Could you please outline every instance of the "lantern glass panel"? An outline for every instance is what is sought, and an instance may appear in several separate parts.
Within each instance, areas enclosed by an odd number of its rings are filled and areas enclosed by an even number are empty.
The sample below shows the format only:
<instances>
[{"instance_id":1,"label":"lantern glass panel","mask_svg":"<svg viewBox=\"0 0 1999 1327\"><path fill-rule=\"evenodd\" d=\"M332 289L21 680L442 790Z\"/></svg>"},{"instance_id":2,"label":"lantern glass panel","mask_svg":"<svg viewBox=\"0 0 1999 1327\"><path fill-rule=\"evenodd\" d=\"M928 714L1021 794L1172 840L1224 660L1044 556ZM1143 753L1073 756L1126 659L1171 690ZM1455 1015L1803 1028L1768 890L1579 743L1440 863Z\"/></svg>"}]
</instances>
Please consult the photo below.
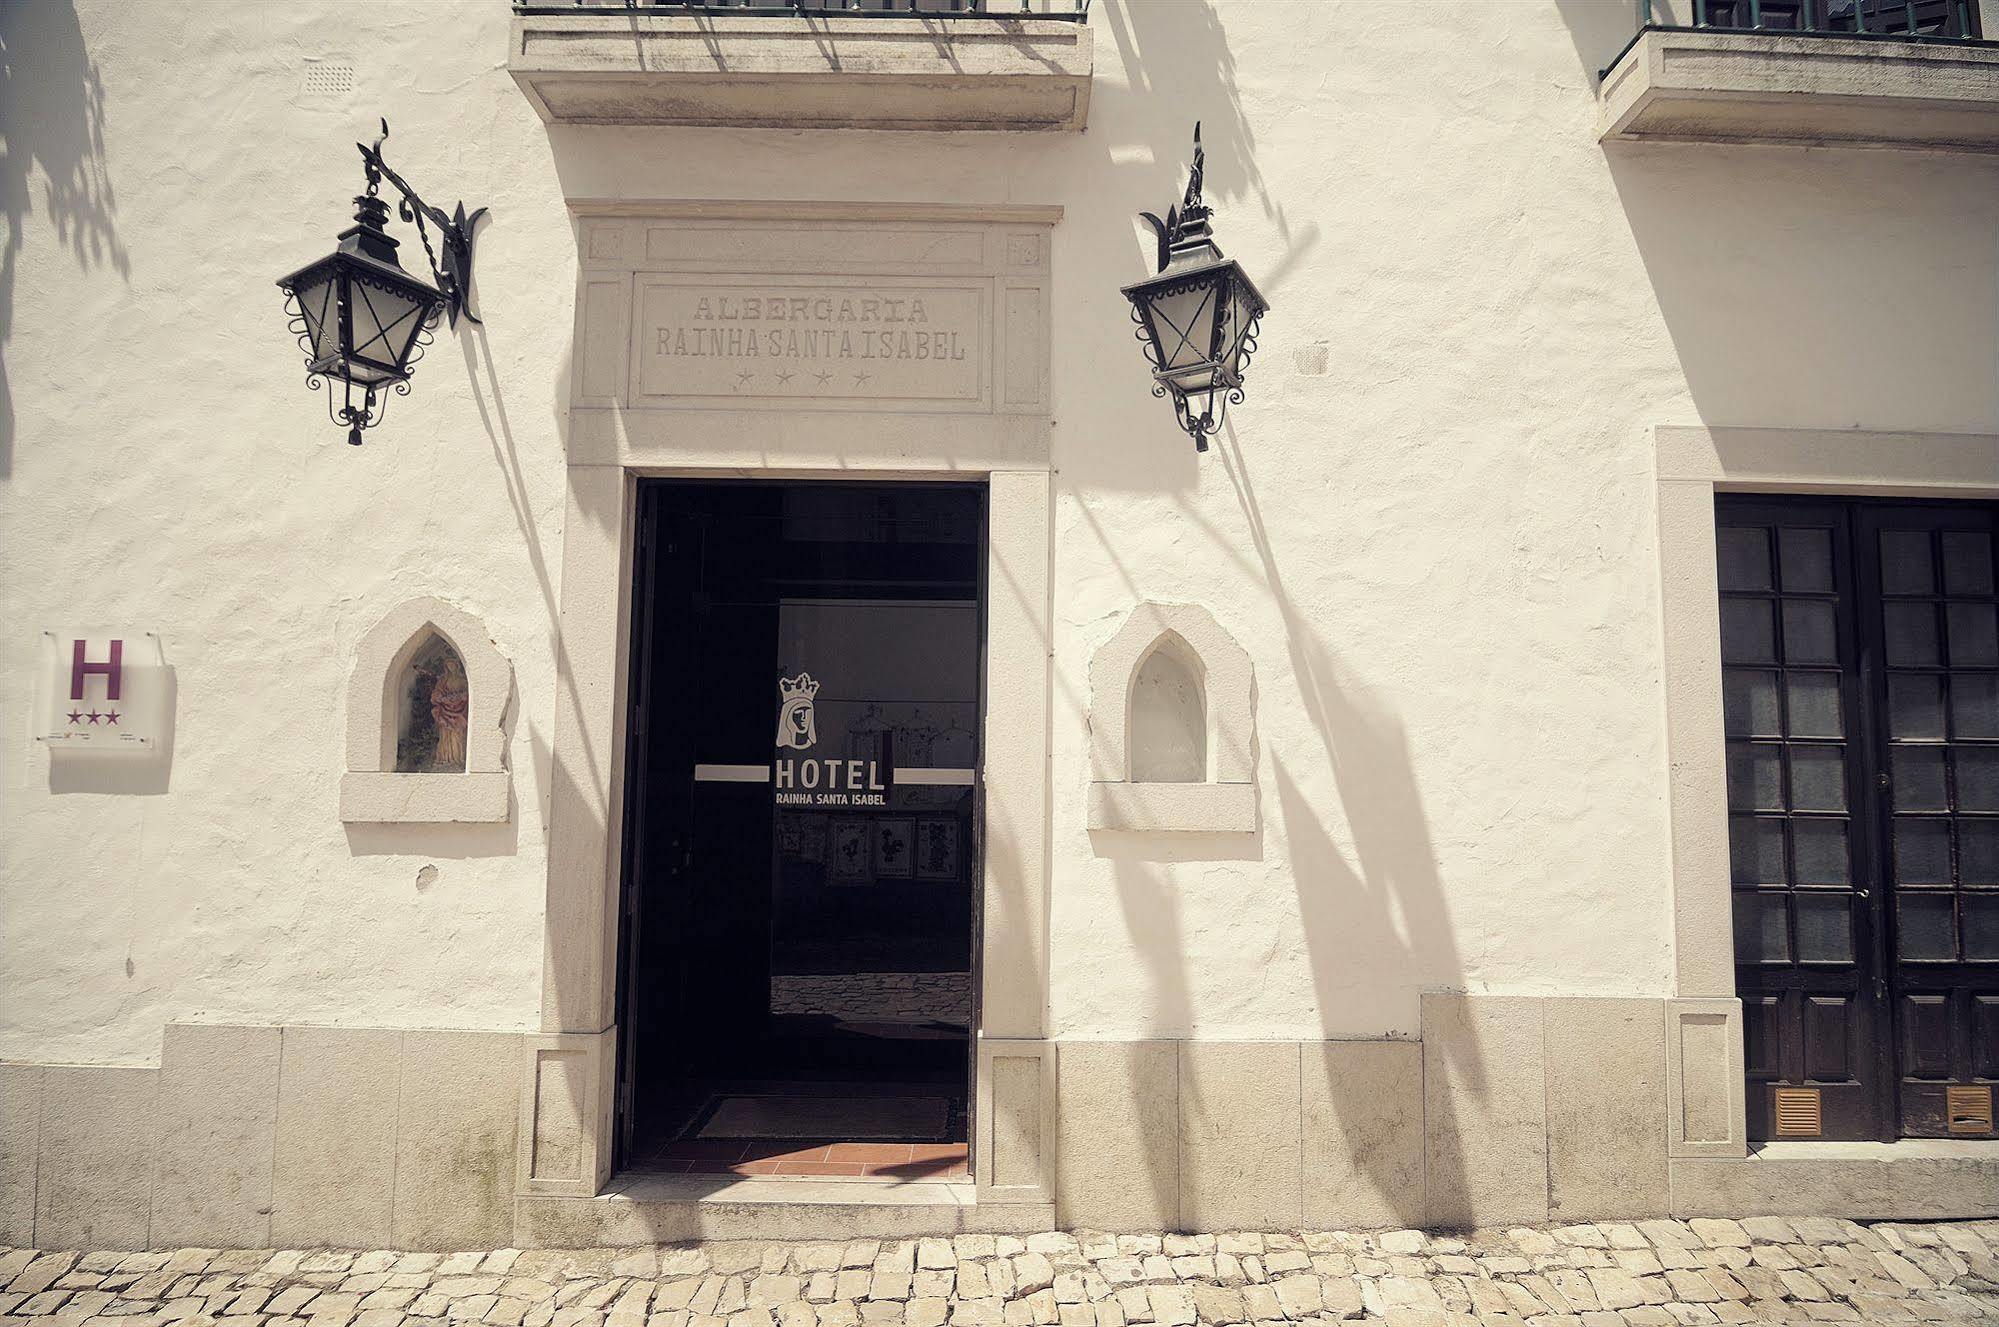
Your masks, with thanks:
<instances>
[{"instance_id":1,"label":"lantern glass panel","mask_svg":"<svg viewBox=\"0 0 1999 1327\"><path fill-rule=\"evenodd\" d=\"M312 357L318 361L338 352L338 326L335 269L329 266L298 284L294 289L294 295L307 325Z\"/></svg>"},{"instance_id":2,"label":"lantern glass panel","mask_svg":"<svg viewBox=\"0 0 1999 1327\"><path fill-rule=\"evenodd\" d=\"M398 290L372 281L351 278L349 283L353 336L350 354L354 358L399 371L411 344L420 330L428 301L416 291L406 288Z\"/></svg>"},{"instance_id":3,"label":"lantern glass panel","mask_svg":"<svg viewBox=\"0 0 1999 1327\"><path fill-rule=\"evenodd\" d=\"M1169 373L1197 366L1211 357L1216 318L1215 300L1219 292L1218 283L1204 281L1157 297L1151 302L1151 315L1163 369Z\"/></svg>"}]
</instances>

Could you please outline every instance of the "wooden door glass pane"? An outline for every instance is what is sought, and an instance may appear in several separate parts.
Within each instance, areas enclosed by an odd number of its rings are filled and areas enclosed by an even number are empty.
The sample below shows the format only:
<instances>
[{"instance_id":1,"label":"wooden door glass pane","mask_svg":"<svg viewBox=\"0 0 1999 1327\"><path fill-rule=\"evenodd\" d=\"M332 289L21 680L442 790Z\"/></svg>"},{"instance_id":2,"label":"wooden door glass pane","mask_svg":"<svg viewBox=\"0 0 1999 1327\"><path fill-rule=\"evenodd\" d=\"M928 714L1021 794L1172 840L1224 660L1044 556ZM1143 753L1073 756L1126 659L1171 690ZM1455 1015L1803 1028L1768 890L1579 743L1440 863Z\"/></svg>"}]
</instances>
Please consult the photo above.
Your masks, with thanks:
<instances>
[{"instance_id":1,"label":"wooden door glass pane","mask_svg":"<svg viewBox=\"0 0 1999 1327\"><path fill-rule=\"evenodd\" d=\"M1723 527L1718 532L1717 548L1721 588L1726 591L1767 591L1773 588L1768 531L1755 527Z\"/></svg>"},{"instance_id":2,"label":"wooden door glass pane","mask_svg":"<svg viewBox=\"0 0 1999 1327\"><path fill-rule=\"evenodd\" d=\"M1847 891L1836 891L1823 894L1800 892L1795 896L1798 960L1808 963L1823 962L1851 963L1853 957L1851 905Z\"/></svg>"},{"instance_id":3,"label":"wooden door glass pane","mask_svg":"<svg viewBox=\"0 0 1999 1327\"><path fill-rule=\"evenodd\" d=\"M1845 822L1832 819L1798 819L1793 822L1793 848L1796 883L1804 886L1851 884L1851 871Z\"/></svg>"},{"instance_id":4,"label":"wooden door glass pane","mask_svg":"<svg viewBox=\"0 0 1999 1327\"><path fill-rule=\"evenodd\" d=\"M1838 738L1844 735L1839 674L1827 672L1794 672L1789 673L1786 685L1790 736Z\"/></svg>"},{"instance_id":5,"label":"wooden door glass pane","mask_svg":"<svg viewBox=\"0 0 1999 1327\"><path fill-rule=\"evenodd\" d=\"M1786 895L1777 892L1751 893L1736 893L1734 900L1734 921L1737 961L1747 963L1780 963L1788 961L1790 955L1786 917Z\"/></svg>"},{"instance_id":6,"label":"wooden door glass pane","mask_svg":"<svg viewBox=\"0 0 1999 1327\"><path fill-rule=\"evenodd\" d=\"M1978 885L1999 886L1999 821L1968 820L1958 825L1959 881L1968 886Z\"/></svg>"},{"instance_id":7,"label":"wooden door glass pane","mask_svg":"<svg viewBox=\"0 0 1999 1327\"><path fill-rule=\"evenodd\" d=\"M1898 899L1899 955L1905 961L1950 961L1955 959L1953 898L1945 895L1905 895Z\"/></svg>"},{"instance_id":8,"label":"wooden door glass pane","mask_svg":"<svg viewBox=\"0 0 1999 1327\"><path fill-rule=\"evenodd\" d=\"M1796 810L1843 811L1846 807L1846 773L1842 749L1838 747L1794 745L1790 747L1791 808Z\"/></svg>"},{"instance_id":9,"label":"wooden door glass pane","mask_svg":"<svg viewBox=\"0 0 1999 1327\"><path fill-rule=\"evenodd\" d=\"M1888 679L1889 734L1892 738L1908 740L1942 740L1945 735L1943 699L1944 679L1937 674L1908 673L1891 675Z\"/></svg>"},{"instance_id":10,"label":"wooden door glass pane","mask_svg":"<svg viewBox=\"0 0 1999 1327\"><path fill-rule=\"evenodd\" d=\"M1945 594L1970 596L1991 595L1995 592L1992 537L1988 533L1973 531L1946 531L1941 536Z\"/></svg>"},{"instance_id":11,"label":"wooden door glass pane","mask_svg":"<svg viewBox=\"0 0 1999 1327\"><path fill-rule=\"evenodd\" d=\"M1834 588L1834 569L1831 534L1829 529L1786 527L1779 531L1780 565L1783 591L1788 594L1803 593L1831 593Z\"/></svg>"},{"instance_id":12,"label":"wooden door glass pane","mask_svg":"<svg viewBox=\"0 0 1999 1327\"><path fill-rule=\"evenodd\" d=\"M1721 637L1723 660L1729 663L1774 663L1776 659L1772 604L1766 600L1730 600L1723 601L1722 610Z\"/></svg>"},{"instance_id":13,"label":"wooden door glass pane","mask_svg":"<svg viewBox=\"0 0 1999 1327\"><path fill-rule=\"evenodd\" d=\"M1730 667L1723 671L1724 733L1729 737L1778 736L1782 729L1778 693L1778 674L1771 670Z\"/></svg>"},{"instance_id":14,"label":"wooden door glass pane","mask_svg":"<svg viewBox=\"0 0 1999 1327\"><path fill-rule=\"evenodd\" d=\"M1934 578L1931 560L1930 538L1927 531L1885 530L1881 536L1881 591L1887 595L1926 595L1934 592Z\"/></svg>"},{"instance_id":15,"label":"wooden door glass pane","mask_svg":"<svg viewBox=\"0 0 1999 1327\"><path fill-rule=\"evenodd\" d=\"M1833 604L1823 601L1785 599L1783 606L1784 632L1784 659L1787 664L1814 664L1837 665L1838 655Z\"/></svg>"},{"instance_id":16,"label":"wooden door glass pane","mask_svg":"<svg viewBox=\"0 0 1999 1327\"><path fill-rule=\"evenodd\" d=\"M1955 771L1955 809L1961 812L1999 812L1999 747L1957 746L1953 752Z\"/></svg>"},{"instance_id":17,"label":"wooden door glass pane","mask_svg":"<svg viewBox=\"0 0 1999 1327\"><path fill-rule=\"evenodd\" d=\"M1886 661L1891 666L1934 666L1940 663L1935 606L1928 602L1888 603L1883 606Z\"/></svg>"},{"instance_id":18,"label":"wooden door glass pane","mask_svg":"<svg viewBox=\"0 0 1999 1327\"><path fill-rule=\"evenodd\" d=\"M1779 810L1783 808L1781 748L1775 745L1731 743L1727 752L1729 804L1733 810Z\"/></svg>"},{"instance_id":19,"label":"wooden door glass pane","mask_svg":"<svg viewBox=\"0 0 1999 1327\"><path fill-rule=\"evenodd\" d=\"M1952 603L1946 607L1947 642L1951 667L1999 667L1999 611L1990 603Z\"/></svg>"},{"instance_id":20,"label":"wooden door glass pane","mask_svg":"<svg viewBox=\"0 0 1999 1327\"><path fill-rule=\"evenodd\" d=\"M1782 885L1786 880L1783 825L1782 819L1737 816L1731 818L1730 846L1732 878L1737 885L1773 884Z\"/></svg>"},{"instance_id":21,"label":"wooden door glass pane","mask_svg":"<svg viewBox=\"0 0 1999 1327\"><path fill-rule=\"evenodd\" d=\"M1999 892L1967 893L1962 897L1962 931L1965 961L1999 962Z\"/></svg>"},{"instance_id":22,"label":"wooden door glass pane","mask_svg":"<svg viewBox=\"0 0 1999 1327\"><path fill-rule=\"evenodd\" d=\"M1954 674L1950 679L1952 736L1958 739L1999 739L1999 674Z\"/></svg>"},{"instance_id":23,"label":"wooden door glass pane","mask_svg":"<svg viewBox=\"0 0 1999 1327\"><path fill-rule=\"evenodd\" d=\"M1898 747L1891 754L1891 771L1895 808L1899 810L1942 811L1947 809L1944 750L1940 747Z\"/></svg>"},{"instance_id":24,"label":"wooden door glass pane","mask_svg":"<svg viewBox=\"0 0 1999 1327\"><path fill-rule=\"evenodd\" d=\"M1902 887L1951 886L1949 827L1943 820L1897 817L1894 826L1894 864L1897 884Z\"/></svg>"}]
</instances>

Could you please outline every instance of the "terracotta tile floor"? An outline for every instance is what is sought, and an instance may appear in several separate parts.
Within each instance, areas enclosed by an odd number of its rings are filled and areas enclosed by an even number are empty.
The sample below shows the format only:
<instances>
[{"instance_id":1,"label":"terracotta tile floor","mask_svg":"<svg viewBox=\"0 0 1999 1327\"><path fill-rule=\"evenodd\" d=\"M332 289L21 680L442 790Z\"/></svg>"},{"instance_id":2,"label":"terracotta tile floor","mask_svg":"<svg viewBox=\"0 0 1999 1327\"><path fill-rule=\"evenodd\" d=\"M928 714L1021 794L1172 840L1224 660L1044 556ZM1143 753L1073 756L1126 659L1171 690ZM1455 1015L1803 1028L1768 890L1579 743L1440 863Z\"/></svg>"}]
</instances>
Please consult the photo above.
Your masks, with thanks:
<instances>
[{"instance_id":1,"label":"terracotta tile floor","mask_svg":"<svg viewBox=\"0 0 1999 1327\"><path fill-rule=\"evenodd\" d=\"M806 1176L824 1178L887 1178L934 1181L955 1181L969 1179L966 1144L899 1143L781 1140L720 1140L698 1139L669 1142L648 1158L647 1169L657 1173L725 1173L746 1176Z\"/></svg>"}]
</instances>

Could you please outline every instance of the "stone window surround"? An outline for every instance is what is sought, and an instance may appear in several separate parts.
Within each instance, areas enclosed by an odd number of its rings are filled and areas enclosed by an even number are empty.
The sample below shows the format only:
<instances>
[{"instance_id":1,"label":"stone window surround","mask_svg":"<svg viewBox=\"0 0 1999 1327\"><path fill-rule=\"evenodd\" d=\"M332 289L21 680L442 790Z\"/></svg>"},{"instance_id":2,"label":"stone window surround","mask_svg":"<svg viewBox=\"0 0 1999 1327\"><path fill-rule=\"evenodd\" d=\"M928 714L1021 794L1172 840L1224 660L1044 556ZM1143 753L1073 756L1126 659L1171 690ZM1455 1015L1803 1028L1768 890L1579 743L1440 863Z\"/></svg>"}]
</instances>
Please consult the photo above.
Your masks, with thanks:
<instances>
[{"instance_id":1,"label":"stone window surround","mask_svg":"<svg viewBox=\"0 0 1999 1327\"><path fill-rule=\"evenodd\" d=\"M358 642L347 694L346 770L340 788L340 817L347 823L505 822L510 814L509 777L505 761L513 703L512 669L481 620L437 597L409 599L389 612ZM466 760L463 772L399 772L395 769L402 672L432 631L453 646L465 667L468 690Z\"/></svg>"},{"instance_id":2,"label":"stone window surround","mask_svg":"<svg viewBox=\"0 0 1999 1327\"><path fill-rule=\"evenodd\" d=\"M1715 523L1716 492L1818 493L1911 498L1999 498L1999 435L1659 426L1655 438L1677 999L1667 1001L1668 1152L1671 1158L1744 1158L1747 1154L1741 1009L1735 989L1723 732Z\"/></svg>"},{"instance_id":3,"label":"stone window surround","mask_svg":"<svg viewBox=\"0 0 1999 1327\"><path fill-rule=\"evenodd\" d=\"M1092 830L1159 832L1253 833L1259 824L1254 775L1254 672L1248 654L1203 605L1150 602L1137 604L1116 633L1093 654L1090 669L1090 744L1092 773L1088 804L1088 827ZM1208 772L1203 782L1139 783L1129 778L1130 700L1139 669L1156 649L1177 648L1195 672L1201 687L1208 742Z\"/></svg>"},{"instance_id":4,"label":"stone window surround","mask_svg":"<svg viewBox=\"0 0 1999 1327\"><path fill-rule=\"evenodd\" d=\"M1052 497L1048 452L1046 300L1021 306L1032 315L1004 363L1030 370L1032 392L987 414L704 409L696 436L681 427L685 412L630 399L629 313L618 311L637 274L662 267L643 251L606 242L606 229L680 220L767 228L772 261L797 269L813 259L789 257L789 235L806 254L818 226L982 226L1009 263L1023 253L1046 268L1048 229L1061 220L1060 208L785 203L571 200L580 250L560 599L557 710L552 756L541 1034L526 1037L518 1191L522 1205L600 1194L611 1179L626 698L637 481L648 477L980 481L988 487L987 722L983 748L984 817L975 1179L980 1204L1048 1205L1053 1189L1048 1148L1056 1082L1046 1038ZM1026 230L1041 240L1025 249L1010 237Z\"/></svg>"}]
</instances>

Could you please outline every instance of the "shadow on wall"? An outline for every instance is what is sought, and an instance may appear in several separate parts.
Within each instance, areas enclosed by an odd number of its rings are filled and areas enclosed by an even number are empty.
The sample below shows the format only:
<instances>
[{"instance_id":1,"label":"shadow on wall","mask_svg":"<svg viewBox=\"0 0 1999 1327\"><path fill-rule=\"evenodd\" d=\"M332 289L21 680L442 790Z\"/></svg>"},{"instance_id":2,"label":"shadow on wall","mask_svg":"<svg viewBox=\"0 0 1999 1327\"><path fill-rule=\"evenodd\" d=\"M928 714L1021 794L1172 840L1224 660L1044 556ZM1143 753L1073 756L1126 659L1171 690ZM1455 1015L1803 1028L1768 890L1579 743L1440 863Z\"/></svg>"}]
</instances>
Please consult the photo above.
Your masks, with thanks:
<instances>
[{"instance_id":1,"label":"shadow on wall","mask_svg":"<svg viewBox=\"0 0 1999 1327\"><path fill-rule=\"evenodd\" d=\"M1430 986L1457 988L1464 978L1407 741L1399 721L1358 695L1287 594L1232 427L1210 457L1228 470L1258 554L1253 563L1189 501L1180 501L1181 514L1252 576L1264 580L1283 618L1289 661L1346 813L1352 852L1342 851L1292 772L1271 755L1271 790L1283 824L1322 1027L1354 990L1342 980L1357 953L1392 956L1386 965ZM1243 112L1224 28L1207 3L1138 4L1108 2L1097 11L1131 78L1133 95L1198 114L1208 155L1207 194L1212 202L1253 197L1276 227L1284 250L1276 262L1253 273L1261 289L1273 296L1320 237L1315 223L1294 229L1258 171L1255 140ZM1195 1015L1184 930L1173 888L1147 862L1264 860L1263 833L1196 842L1165 835L1092 834L1096 853L1110 859L1124 923L1145 964L1154 1025L1178 1037L1192 1034ZM1421 1169L1413 1176L1385 1156L1361 1123L1379 1115L1378 1083L1327 1075L1330 1106L1348 1137L1326 1150L1348 1154L1401 1223L1415 1225L1429 1219ZM1093 432L1091 448L1064 457L1065 478L1078 489L1129 487L1133 473L1154 475L1160 487L1193 488L1200 459L1190 446L1154 456L1159 436L1132 434L1127 446L1147 449L1143 466L1111 444L1124 430ZM1152 149L1141 178L1116 184L1114 192L1140 208L1176 199L1186 184L1191 125L1161 122L1142 145ZM1475 1098L1484 1096L1484 1065L1475 1045L1458 1050L1452 1073ZM1150 1186L1157 1210L1174 1211L1180 1176L1161 1167L1137 1180ZM1460 1157L1448 1148L1429 1163L1440 1189L1463 1193ZM1087 507L1077 509L1135 595L1141 590ZM1109 308L1117 293L1093 288L1079 295ZM1134 173L1131 164L1114 159L1108 177ZM1126 159L1132 144L1109 149ZM1182 1112L1206 1114L1194 1100ZM1183 1079L1182 1094L1200 1090Z\"/></svg>"},{"instance_id":2,"label":"shadow on wall","mask_svg":"<svg viewBox=\"0 0 1999 1327\"><path fill-rule=\"evenodd\" d=\"M1999 288L1999 203L1990 164L1937 154L1700 144L1610 143L1604 149L1613 183L1696 410L1710 424L1801 428L1982 431L1999 415L1999 337L1991 313Z\"/></svg>"},{"instance_id":3,"label":"shadow on wall","mask_svg":"<svg viewBox=\"0 0 1999 1327\"><path fill-rule=\"evenodd\" d=\"M1631 0L1556 0L1556 8L1569 31L1585 78L1585 86L1593 90L1598 84L1600 75L1632 39L1639 27L1637 7ZM1668 18L1666 4L1660 3L1657 7L1662 22Z\"/></svg>"},{"instance_id":4,"label":"shadow on wall","mask_svg":"<svg viewBox=\"0 0 1999 1327\"><path fill-rule=\"evenodd\" d=\"M1339 974L1349 970L1354 953L1388 957L1387 970L1407 972L1428 988L1462 989L1464 974L1406 735L1400 721L1352 688L1339 664L1287 593L1244 455L1232 427L1215 452L1237 493L1266 584L1282 618L1289 662L1343 807L1352 849L1344 852L1294 776L1273 753L1270 769L1289 847L1294 886L1322 1024L1343 997ZM1366 1176L1404 1222L1437 1221L1424 1191L1465 1192L1462 1167L1455 1149L1431 1150L1428 1137L1456 1135L1449 1118L1451 1094L1425 1095L1425 1180L1411 1200L1406 1175L1394 1173ZM1363 1166L1379 1157L1370 1138L1352 1131L1352 1122L1368 1120L1376 1108L1367 1098L1374 1085L1327 1075L1332 1110L1348 1133L1348 1152ZM1485 1069L1479 1047L1474 1043L1452 1047L1454 1077L1476 1101L1485 1096Z\"/></svg>"},{"instance_id":5,"label":"shadow on wall","mask_svg":"<svg viewBox=\"0 0 1999 1327\"><path fill-rule=\"evenodd\" d=\"M4 353L12 337L16 272L33 203L30 174L38 164L44 188L44 208L59 241L85 270L108 264L129 281L130 263L114 227L115 197L104 167L103 88L97 69L88 57L73 5L64 0L8 0L0 5L0 131L5 137L4 156L0 156L0 205L5 211L8 230L0 260L0 478L11 474L15 418Z\"/></svg>"}]
</instances>

